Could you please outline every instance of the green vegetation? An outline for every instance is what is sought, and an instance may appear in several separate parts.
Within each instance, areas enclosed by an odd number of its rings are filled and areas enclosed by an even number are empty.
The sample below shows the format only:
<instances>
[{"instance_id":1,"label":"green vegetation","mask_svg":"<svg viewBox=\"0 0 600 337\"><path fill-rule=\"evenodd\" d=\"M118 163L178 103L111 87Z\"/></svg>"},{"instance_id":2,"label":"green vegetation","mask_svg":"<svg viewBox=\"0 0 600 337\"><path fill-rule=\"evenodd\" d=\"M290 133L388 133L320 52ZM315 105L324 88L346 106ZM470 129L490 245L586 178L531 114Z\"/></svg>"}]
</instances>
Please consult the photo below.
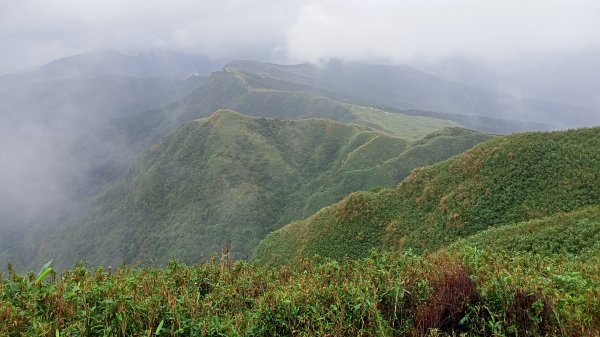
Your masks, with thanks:
<instances>
[{"instance_id":1,"label":"green vegetation","mask_svg":"<svg viewBox=\"0 0 600 337\"><path fill-rule=\"evenodd\" d=\"M57 267L64 268L79 260L85 260L94 265L117 265L122 262L135 264L150 263L164 264L170 259L191 263L198 262L227 246L232 257L248 258L258 244L267 234L291 221L307 217L325 206L338 201L352 191L395 185L418 165L427 165L461 152L486 139L488 135L462 129L440 130L418 141L395 137L366 127L316 119L289 121L250 117L228 110L220 110L209 118L193 121L159 144L153 145L137 162L126 179L105 194L93 205L89 216L49 237L35 252L37 264L50 259L57 261Z\"/></svg>"},{"instance_id":2,"label":"green vegetation","mask_svg":"<svg viewBox=\"0 0 600 337\"><path fill-rule=\"evenodd\" d=\"M428 168L417 169L396 188L372 192L353 193L336 205L325 208L306 220L292 223L269 235L257 248L256 257L266 263L278 264L296 261L302 257L322 256L336 258L347 256L354 258L364 257L371 248L400 249L411 248L418 252L431 251L488 228L530 220L576 210L589 205L597 205L600 198L600 182L598 170L600 164L600 128L594 128L550 133L528 133L493 139L477 146L463 154Z\"/></svg>"},{"instance_id":3,"label":"green vegetation","mask_svg":"<svg viewBox=\"0 0 600 337\"><path fill-rule=\"evenodd\" d=\"M429 117L415 116L394 113L371 107L366 107L358 105L346 104L345 106L351 111L354 117L351 122L358 124L365 125L396 135L400 135L414 139L418 139L438 130L443 128L460 126L460 124L453 122Z\"/></svg>"},{"instance_id":4,"label":"green vegetation","mask_svg":"<svg viewBox=\"0 0 600 337\"><path fill-rule=\"evenodd\" d=\"M487 249L509 253L520 253L527 252L538 255L555 257L566 256L573 256L581 259L594 256L600 250L600 207L595 206L571 212L558 214L548 217L490 229L471 236L452 245L454 247L471 246L480 249Z\"/></svg>"},{"instance_id":5,"label":"green vegetation","mask_svg":"<svg viewBox=\"0 0 600 337\"><path fill-rule=\"evenodd\" d=\"M263 266L213 257L211 261L191 267L172 262L165 269L122 267L115 270L99 268L91 271L80 265L58 276L52 271L47 272L46 280L37 280L34 274L19 275L13 272L0 277L0 334L4 336L236 336L454 336L594 336L600 332L600 274L597 248L589 259L564 258L558 259L530 253L501 253L466 247L452 254L440 253L421 257L408 253L377 253L358 261L349 260L299 261L295 266L272 269Z\"/></svg>"}]
</instances>

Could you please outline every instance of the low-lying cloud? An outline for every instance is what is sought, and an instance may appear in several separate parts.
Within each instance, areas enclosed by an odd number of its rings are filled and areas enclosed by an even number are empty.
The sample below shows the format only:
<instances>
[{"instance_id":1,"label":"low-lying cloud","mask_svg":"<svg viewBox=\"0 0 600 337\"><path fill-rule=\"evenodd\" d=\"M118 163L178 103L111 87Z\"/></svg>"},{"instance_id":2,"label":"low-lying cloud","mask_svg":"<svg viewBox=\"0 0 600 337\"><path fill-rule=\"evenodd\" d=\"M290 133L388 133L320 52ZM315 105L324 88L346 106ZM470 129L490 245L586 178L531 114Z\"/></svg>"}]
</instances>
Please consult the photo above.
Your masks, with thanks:
<instances>
[{"instance_id":1,"label":"low-lying cloud","mask_svg":"<svg viewBox=\"0 0 600 337\"><path fill-rule=\"evenodd\" d=\"M130 51L165 49L218 57L259 56L281 61L314 61L327 56L358 60L384 60L390 62L405 62L418 58L441 58L458 54L489 60L505 59L521 55L596 49L600 46L600 2L592 0L493 0L489 1L467 0L372 0L295 0L287 1L265 0L233 0L216 2L185 0L175 2L162 0L46 1L25 0L0 3L0 43L3 51L0 57L0 72L7 72L67 55L98 49L115 49Z\"/></svg>"}]
</instances>

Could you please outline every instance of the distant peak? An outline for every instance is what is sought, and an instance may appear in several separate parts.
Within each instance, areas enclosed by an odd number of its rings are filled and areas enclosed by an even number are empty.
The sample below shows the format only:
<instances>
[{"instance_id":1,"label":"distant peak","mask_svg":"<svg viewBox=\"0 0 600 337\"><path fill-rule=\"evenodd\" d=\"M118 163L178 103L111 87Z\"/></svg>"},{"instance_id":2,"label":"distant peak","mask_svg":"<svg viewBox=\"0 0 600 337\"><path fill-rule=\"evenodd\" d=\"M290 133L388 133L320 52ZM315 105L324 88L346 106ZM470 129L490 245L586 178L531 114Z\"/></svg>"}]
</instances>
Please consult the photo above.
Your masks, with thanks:
<instances>
[{"instance_id":1,"label":"distant peak","mask_svg":"<svg viewBox=\"0 0 600 337\"><path fill-rule=\"evenodd\" d=\"M235 116L236 117L248 117L236 111L235 111L227 109L220 109L216 111L208 118L218 118Z\"/></svg>"}]
</instances>

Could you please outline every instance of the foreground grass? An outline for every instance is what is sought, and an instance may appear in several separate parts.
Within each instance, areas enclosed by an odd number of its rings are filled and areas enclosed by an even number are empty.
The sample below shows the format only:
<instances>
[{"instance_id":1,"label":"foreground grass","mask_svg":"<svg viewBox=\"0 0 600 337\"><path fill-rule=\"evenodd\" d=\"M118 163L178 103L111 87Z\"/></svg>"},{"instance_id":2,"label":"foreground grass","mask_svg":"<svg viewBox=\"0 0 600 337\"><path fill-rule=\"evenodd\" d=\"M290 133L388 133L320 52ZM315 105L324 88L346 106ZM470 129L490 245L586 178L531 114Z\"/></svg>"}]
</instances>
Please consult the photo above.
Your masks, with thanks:
<instances>
[{"instance_id":1,"label":"foreground grass","mask_svg":"<svg viewBox=\"0 0 600 337\"><path fill-rule=\"evenodd\" d=\"M89 270L80 265L58 276L51 273L44 279L33 274L21 275L11 272L0 279L0 336L350 336L492 335L499 336L571 335L592 336L600 332L600 264L596 254L580 257L547 257L526 253L493 253L466 246L457 251L437 253L422 257L407 253L376 253L360 261L305 260L295 265L276 269L216 258L209 262L191 267L172 262L165 269L121 267L115 270L103 269Z\"/></svg>"}]
</instances>

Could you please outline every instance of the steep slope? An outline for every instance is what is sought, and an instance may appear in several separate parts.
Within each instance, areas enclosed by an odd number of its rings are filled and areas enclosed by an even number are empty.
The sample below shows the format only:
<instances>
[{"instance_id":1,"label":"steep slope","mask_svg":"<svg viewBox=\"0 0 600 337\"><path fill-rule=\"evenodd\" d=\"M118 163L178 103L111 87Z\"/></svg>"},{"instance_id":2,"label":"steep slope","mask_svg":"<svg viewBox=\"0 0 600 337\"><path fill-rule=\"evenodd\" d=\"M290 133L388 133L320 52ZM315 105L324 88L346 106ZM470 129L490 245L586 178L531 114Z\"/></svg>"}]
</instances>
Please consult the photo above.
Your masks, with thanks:
<instances>
[{"instance_id":1,"label":"steep slope","mask_svg":"<svg viewBox=\"0 0 600 337\"><path fill-rule=\"evenodd\" d=\"M547 133L528 133L498 138L477 146L466 153L430 167L416 170L395 189L373 193L365 192L353 193L336 205L325 208L306 220L290 224L268 236L257 249L256 258L266 262L281 263L316 254L338 258L343 256L358 257L365 256L371 248L413 249L417 251L433 250L490 227L514 223L575 210L588 205L598 205L600 198L600 177L597 169L600 165L600 128Z\"/></svg>"},{"instance_id":2,"label":"steep slope","mask_svg":"<svg viewBox=\"0 0 600 337\"><path fill-rule=\"evenodd\" d=\"M421 157L414 161L420 163L431 163L464 150L490 137L478 132L450 130L417 142L390 136L365 127L315 119L291 121L249 117L227 110L220 110L209 118L193 121L159 144L153 146L138 160L127 179L99 199L91 216L79 224L67 227L45 242L37 251L38 261L53 258L59 266L67 266L81 258L99 264L167 262L172 257L189 263L201 260L227 245L233 257L247 258L261 239L273 230L290 221L305 217L326 205L337 201L351 191L398 183L404 171L384 172L395 167L392 163L400 161L418 148ZM364 172L381 171L380 178L362 179ZM439 149L437 140L447 145Z\"/></svg>"},{"instance_id":3,"label":"steep slope","mask_svg":"<svg viewBox=\"0 0 600 337\"><path fill-rule=\"evenodd\" d=\"M256 75L266 79L270 78L329 91L337 94L339 99L344 98L356 101L360 104L409 109L429 110L447 114L445 118L450 119L458 118L462 122L469 122L468 127L484 126L483 120L463 118L468 115L507 120L502 122L516 131L525 129L534 130L548 130L556 127L541 124L540 121L562 127L580 127L586 125L585 121L600 121L600 112L592 109L516 96L511 94L467 85L425 72L410 66L402 65L397 66L368 64L333 59L317 64L281 65L251 61L235 61L225 67Z\"/></svg>"}]
</instances>

